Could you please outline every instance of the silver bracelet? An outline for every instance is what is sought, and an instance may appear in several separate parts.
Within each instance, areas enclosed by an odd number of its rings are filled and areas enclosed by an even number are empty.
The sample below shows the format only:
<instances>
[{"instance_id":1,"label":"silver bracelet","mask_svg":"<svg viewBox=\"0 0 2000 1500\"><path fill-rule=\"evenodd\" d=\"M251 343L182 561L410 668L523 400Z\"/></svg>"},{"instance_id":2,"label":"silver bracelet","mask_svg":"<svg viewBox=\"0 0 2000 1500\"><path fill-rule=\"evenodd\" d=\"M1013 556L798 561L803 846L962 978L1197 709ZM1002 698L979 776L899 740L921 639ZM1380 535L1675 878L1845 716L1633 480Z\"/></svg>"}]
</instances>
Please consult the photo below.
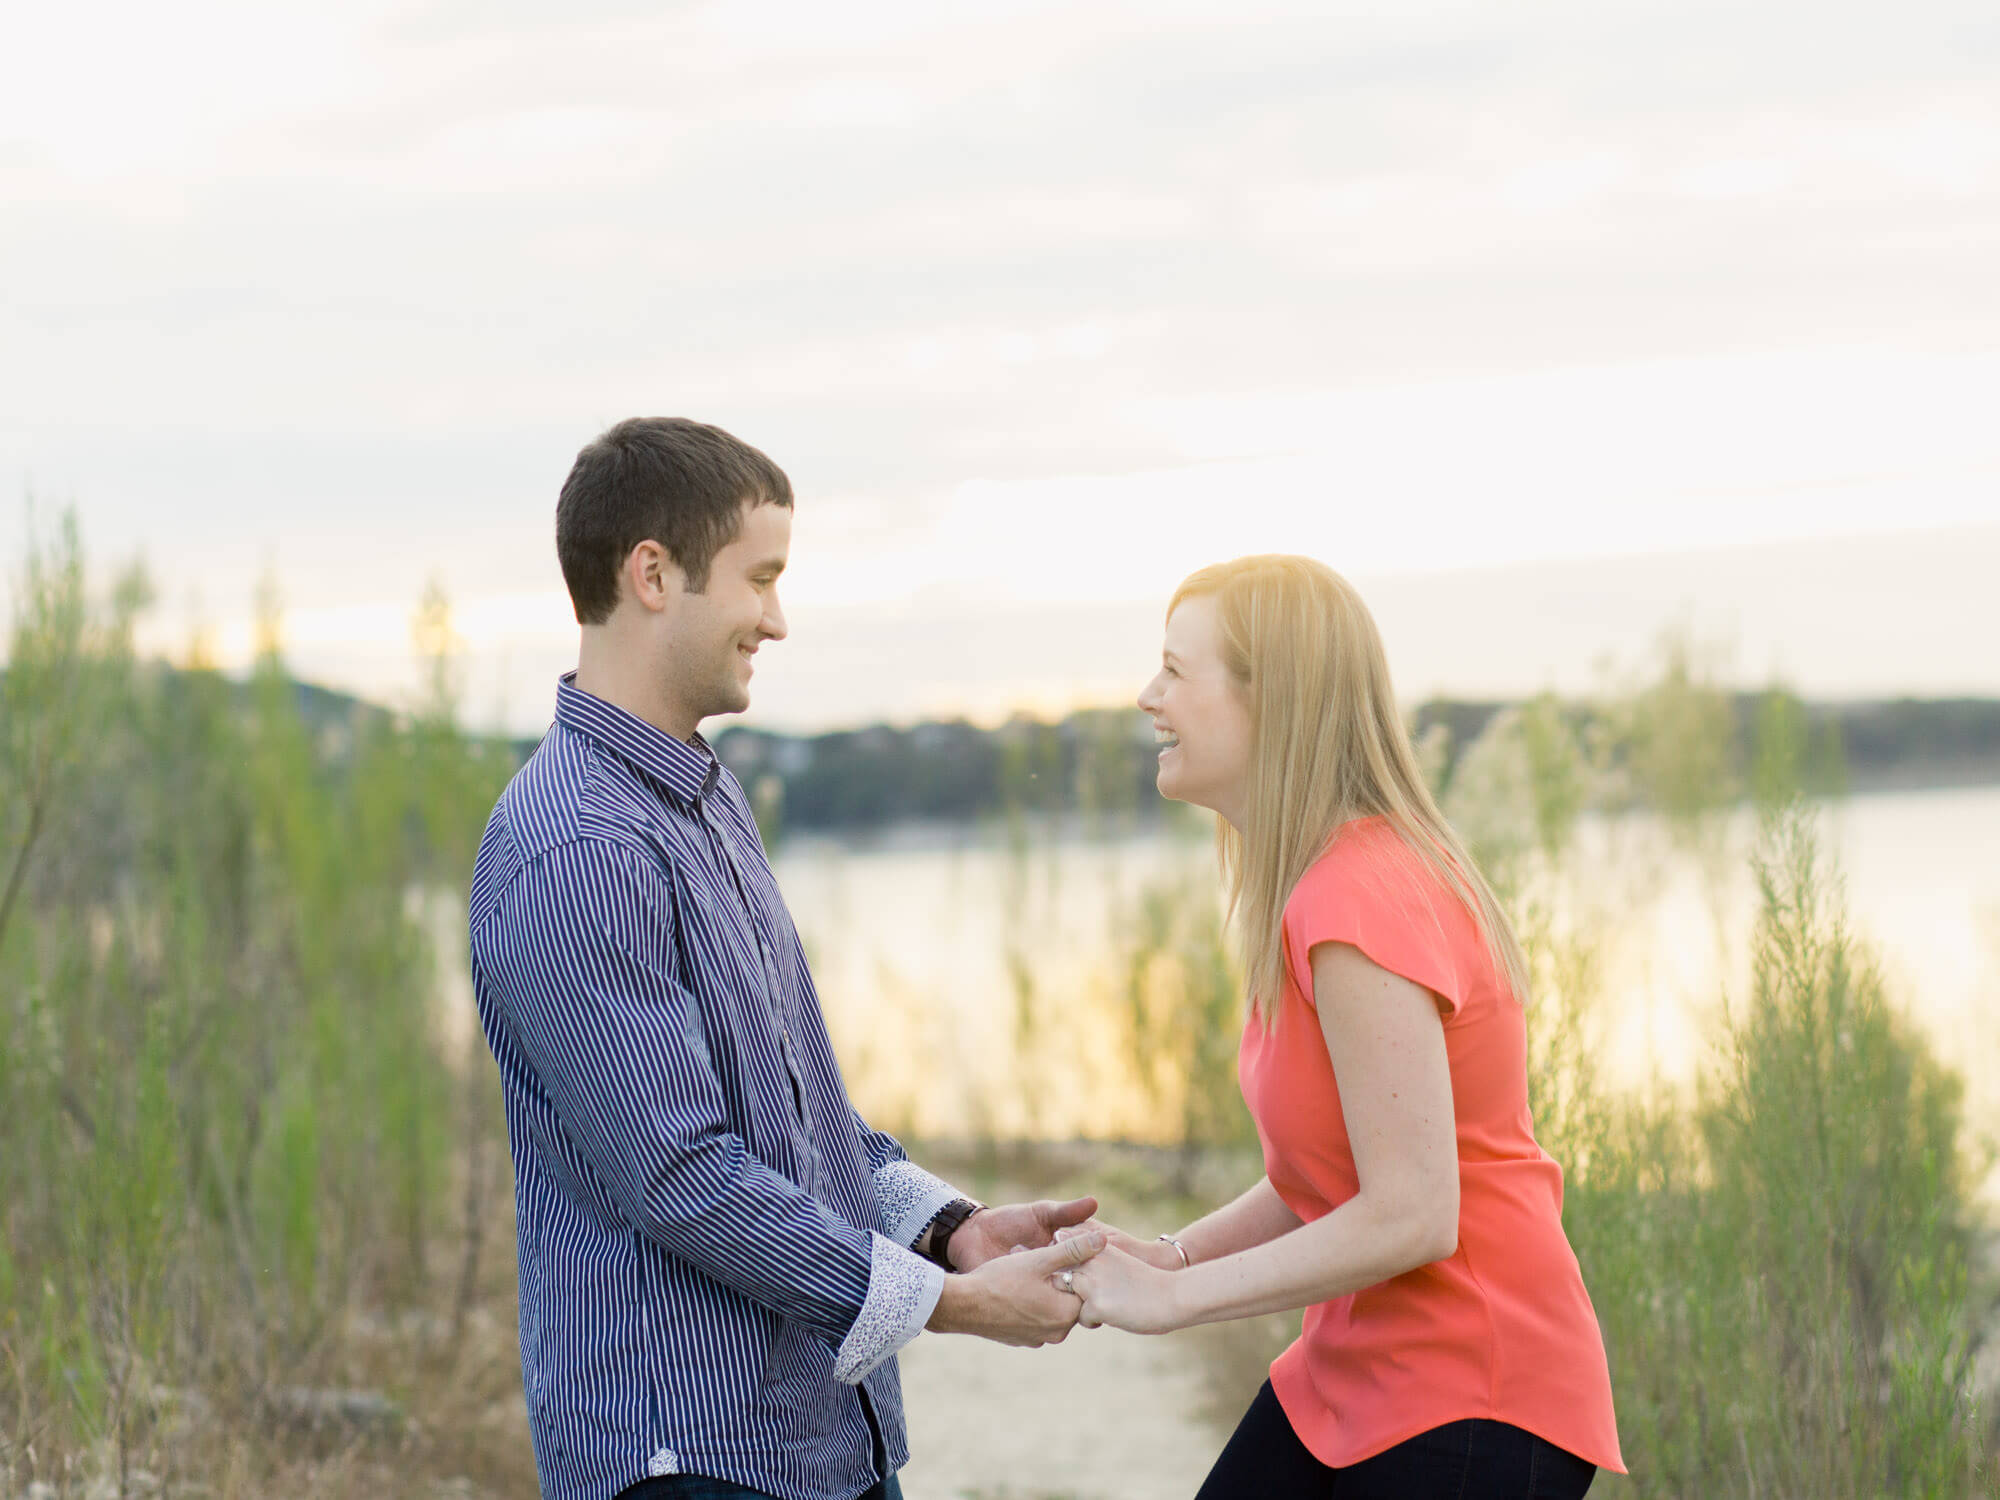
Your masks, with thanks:
<instances>
[{"instance_id":1,"label":"silver bracelet","mask_svg":"<svg viewBox=\"0 0 2000 1500\"><path fill-rule=\"evenodd\" d=\"M1175 1249L1181 1258L1183 1269L1190 1268L1192 1263L1190 1254L1183 1243L1179 1239L1167 1234L1161 1234L1156 1238Z\"/></svg>"}]
</instances>

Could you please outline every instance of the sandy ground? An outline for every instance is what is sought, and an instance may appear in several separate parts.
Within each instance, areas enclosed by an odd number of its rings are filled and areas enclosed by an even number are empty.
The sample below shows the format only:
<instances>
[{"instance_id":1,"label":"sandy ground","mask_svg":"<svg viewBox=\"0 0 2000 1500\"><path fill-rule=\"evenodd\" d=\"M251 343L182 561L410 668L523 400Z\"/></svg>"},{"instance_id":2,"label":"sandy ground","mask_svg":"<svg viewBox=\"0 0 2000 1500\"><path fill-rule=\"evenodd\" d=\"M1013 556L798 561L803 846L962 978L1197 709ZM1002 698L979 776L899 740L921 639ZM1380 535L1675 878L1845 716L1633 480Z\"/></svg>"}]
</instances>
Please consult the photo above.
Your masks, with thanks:
<instances>
[{"instance_id":1,"label":"sandy ground","mask_svg":"<svg viewBox=\"0 0 2000 1500\"><path fill-rule=\"evenodd\" d=\"M1222 1435L1194 1415L1202 1398L1197 1346L1180 1336L1141 1338L1109 1330L1076 1329L1062 1345L1036 1350L1013 1349L962 1336L922 1336L900 1355L913 1458L900 1475L907 1500L1164 1500L1193 1495L1221 1446Z\"/></svg>"}]
</instances>

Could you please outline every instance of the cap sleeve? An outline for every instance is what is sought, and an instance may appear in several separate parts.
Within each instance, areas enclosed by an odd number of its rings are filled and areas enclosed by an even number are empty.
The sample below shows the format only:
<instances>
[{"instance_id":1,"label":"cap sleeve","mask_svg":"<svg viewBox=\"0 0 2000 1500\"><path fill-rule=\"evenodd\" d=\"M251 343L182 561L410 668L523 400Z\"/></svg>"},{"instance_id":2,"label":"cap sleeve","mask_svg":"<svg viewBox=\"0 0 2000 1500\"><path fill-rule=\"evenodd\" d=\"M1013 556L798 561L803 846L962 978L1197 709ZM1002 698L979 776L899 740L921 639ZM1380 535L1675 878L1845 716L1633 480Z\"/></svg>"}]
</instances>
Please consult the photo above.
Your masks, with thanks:
<instances>
[{"instance_id":1,"label":"cap sleeve","mask_svg":"<svg viewBox=\"0 0 2000 1500\"><path fill-rule=\"evenodd\" d=\"M1390 828L1377 824L1371 827L1350 826L1299 882L1287 904L1282 925L1286 959L1293 980L1308 1004L1314 1003L1310 953L1315 945L1336 941L1354 946L1380 967L1424 987L1437 997L1444 1019L1455 1017L1465 1000L1467 979L1455 957L1453 935L1467 919L1457 899Z\"/></svg>"}]
</instances>

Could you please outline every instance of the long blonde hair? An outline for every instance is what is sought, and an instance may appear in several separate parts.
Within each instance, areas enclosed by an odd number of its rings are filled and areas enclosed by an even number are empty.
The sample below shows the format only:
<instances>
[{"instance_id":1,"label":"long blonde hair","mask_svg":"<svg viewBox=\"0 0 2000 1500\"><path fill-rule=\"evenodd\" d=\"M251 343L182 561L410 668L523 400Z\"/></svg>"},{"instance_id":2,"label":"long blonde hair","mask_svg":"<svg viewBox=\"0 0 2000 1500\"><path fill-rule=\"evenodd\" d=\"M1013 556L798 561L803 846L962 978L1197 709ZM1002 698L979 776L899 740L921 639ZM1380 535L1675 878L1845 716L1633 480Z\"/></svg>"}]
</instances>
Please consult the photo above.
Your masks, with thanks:
<instances>
[{"instance_id":1,"label":"long blonde hair","mask_svg":"<svg viewBox=\"0 0 2000 1500\"><path fill-rule=\"evenodd\" d=\"M1168 615L1189 597L1212 597L1216 602L1224 664L1247 693L1253 727L1244 826L1241 832L1218 816L1218 847L1230 912L1246 963L1251 1008L1267 1030L1276 1023L1284 975L1282 922L1285 905L1300 879L1348 822L1379 815L1463 903L1479 927L1493 963L1523 1004L1528 998L1525 960L1512 927L1485 879L1431 796L1391 688L1387 659L1375 622L1358 594L1334 571L1311 558L1261 554L1205 568L1187 578L1173 596Z\"/></svg>"}]
</instances>

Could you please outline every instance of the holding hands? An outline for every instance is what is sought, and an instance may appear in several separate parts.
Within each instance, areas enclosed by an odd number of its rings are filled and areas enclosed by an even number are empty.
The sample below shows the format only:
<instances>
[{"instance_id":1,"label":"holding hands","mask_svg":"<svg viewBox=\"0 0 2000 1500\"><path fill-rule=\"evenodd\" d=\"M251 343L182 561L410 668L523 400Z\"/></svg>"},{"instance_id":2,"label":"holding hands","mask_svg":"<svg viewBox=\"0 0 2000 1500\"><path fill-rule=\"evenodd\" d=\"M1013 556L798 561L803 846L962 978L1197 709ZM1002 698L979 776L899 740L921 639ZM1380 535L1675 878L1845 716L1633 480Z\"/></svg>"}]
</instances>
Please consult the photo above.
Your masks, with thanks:
<instances>
[{"instance_id":1,"label":"holding hands","mask_svg":"<svg viewBox=\"0 0 2000 1500\"><path fill-rule=\"evenodd\" d=\"M1176 1304L1177 1285L1172 1275L1186 1266L1182 1251L1165 1239L1142 1240L1124 1231L1092 1222L1087 1229L1105 1236L1106 1250L1072 1272L1067 1286L1081 1301L1077 1320L1086 1328L1110 1326L1134 1333L1159 1334L1180 1326ZM1059 1241L1084 1230L1074 1229L1056 1232Z\"/></svg>"},{"instance_id":2,"label":"holding hands","mask_svg":"<svg viewBox=\"0 0 2000 1500\"><path fill-rule=\"evenodd\" d=\"M1077 1320L1082 1304L1070 1284L1077 1270L1102 1251L1105 1242L1101 1234L1093 1232L1074 1235L1039 1249L1017 1248L1017 1252L993 1256L970 1273L946 1277L944 1289L927 1326L934 1331L971 1333L1004 1344L1029 1348L1063 1341Z\"/></svg>"},{"instance_id":3,"label":"holding hands","mask_svg":"<svg viewBox=\"0 0 2000 1500\"><path fill-rule=\"evenodd\" d=\"M1172 1273L1184 1264L1180 1250L1161 1240L1143 1240L1091 1218L1098 1201L1086 1197L1064 1202L1048 1200L986 1208L972 1215L951 1235L947 1255L961 1275L951 1276L928 1325L935 1331L967 1332L1010 1345L1029 1347L1061 1342L1078 1322L1091 1328L1107 1325L1142 1333L1162 1332L1175 1325Z\"/></svg>"},{"instance_id":4,"label":"holding hands","mask_svg":"<svg viewBox=\"0 0 2000 1500\"><path fill-rule=\"evenodd\" d=\"M965 1274L951 1277L929 1325L935 1331L967 1332L1011 1345L1030 1347L1061 1342L1076 1323L1091 1328L1108 1325L1136 1333L1161 1333L1180 1325L1174 1273L1186 1265L1182 1252L1169 1241L1145 1240L1093 1219L1097 1200L1087 1197L1063 1202L1048 1200L981 1209L952 1233L947 1253L955 1269Z\"/></svg>"},{"instance_id":5,"label":"holding hands","mask_svg":"<svg viewBox=\"0 0 2000 1500\"><path fill-rule=\"evenodd\" d=\"M1071 1288L1082 1301L1077 1320L1087 1328L1110 1326L1141 1335L1169 1332L1182 1324L1176 1303L1177 1284L1173 1273L1118 1249L1108 1249L1072 1274Z\"/></svg>"}]
</instances>

